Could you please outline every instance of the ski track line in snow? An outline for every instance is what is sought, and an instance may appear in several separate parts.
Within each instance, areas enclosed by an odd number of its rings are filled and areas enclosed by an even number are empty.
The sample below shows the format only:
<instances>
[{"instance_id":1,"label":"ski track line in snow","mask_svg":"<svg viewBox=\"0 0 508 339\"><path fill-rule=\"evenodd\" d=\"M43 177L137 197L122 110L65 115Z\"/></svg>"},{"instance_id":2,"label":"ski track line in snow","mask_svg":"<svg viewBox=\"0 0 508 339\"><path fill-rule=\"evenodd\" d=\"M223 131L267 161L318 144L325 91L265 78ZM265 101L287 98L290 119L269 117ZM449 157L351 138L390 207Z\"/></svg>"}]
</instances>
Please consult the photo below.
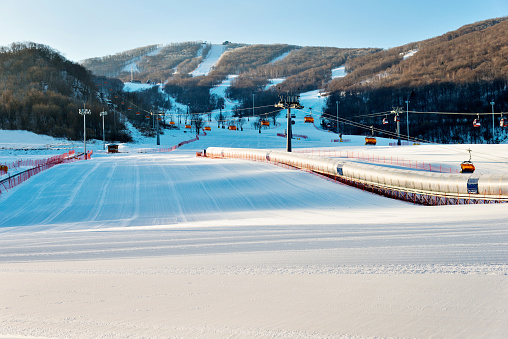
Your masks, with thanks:
<instances>
[{"instance_id":1,"label":"ski track line in snow","mask_svg":"<svg viewBox=\"0 0 508 339\"><path fill-rule=\"evenodd\" d=\"M91 176L97 169L100 165L99 163L95 163L92 168L85 171L83 167L83 175L77 180L75 179L73 180L75 184L72 187L69 198L66 202L64 202L44 219L39 223L42 225L46 225L60 215L71 206L72 202L77 198L78 192L82 189L83 185L89 176ZM41 193L50 185L46 185L46 187L40 191ZM67 211L67 213L74 213L71 211Z\"/></svg>"},{"instance_id":2,"label":"ski track line in snow","mask_svg":"<svg viewBox=\"0 0 508 339\"><path fill-rule=\"evenodd\" d=\"M181 201L181 197L176 189L174 178L170 174L166 166L159 165L162 173L165 179L165 183L168 184L170 193L171 193L172 199L169 199L169 201L176 205L179 217L175 217L175 223L183 222L187 222L187 218L184 211Z\"/></svg>"},{"instance_id":3,"label":"ski track line in snow","mask_svg":"<svg viewBox=\"0 0 508 339\"><path fill-rule=\"evenodd\" d=\"M212 203L214 207L214 210L218 213L222 212L222 210L219 205L216 198L215 198L211 188L208 188L203 182L200 177L196 172L192 170L192 172L189 167L188 169L193 177L198 178L199 182L201 188L208 198L212 200ZM215 166L210 166L210 170L208 171L213 171L215 168ZM214 174L218 174L215 170Z\"/></svg>"},{"instance_id":4,"label":"ski track line in snow","mask_svg":"<svg viewBox=\"0 0 508 339\"><path fill-rule=\"evenodd\" d=\"M32 178L33 180L16 188L27 192L26 194L32 197L31 201L36 205L38 201L43 200L50 190L55 187L60 187L61 183L65 182L69 183L69 177L74 183L77 179L68 174L73 172L73 167L79 163L72 163L70 164L63 164L59 166L56 166ZM16 208L16 212L11 215L5 214L5 218L1 220L0 225L9 226L5 221L24 217L27 213L24 204L20 202L19 204L15 204ZM70 198L65 206L56 210L39 223L39 225L44 225L63 211L71 202ZM74 197L86 178L92 172L88 172L78 180L79 184L72 187ZM9 198L18 200L21 199L23 195L18 192L17 196Z\"/></svg>"},{"instance_id":5,"label":"ski track line in snow","mask_svg":"<svg viewBox=\"0 0 508 339\"><path fill-rule=\"evenodd\" d=\"M133 207L130 211L132 212L128 218L123 218L121 224L120 222L121 227L127 227L131 225L131 223L139 218L140 210L141 197L140 196L140 187L141 183L139 166L137 166L140 159L136 158L133 164L130 160L128 167L127 168L130 173L134 173L135 177L134 192L131 192L130 196L133 197L134 201ZM125 197L118 197L119 199L123 199ZM125 207L130 208L129 205Z\"/></svg>"},{"instance_id":6,"label":"ski track line in snow","mask_svg":"<svg viewBox=\"0 0 508 339\"><path fill-rule=\"evenodd\" d=\"M104 207L108 190L114 176L117 166L117 162L114 162L106 176L104 176L105 181L102 185L102 187L99 192L100 192L99 198L93 208L90 212L88 219L90 221L95 221Z\"/></svg>"},{"instance_id":7,"label":"ski track line in snow","mask_svg":"<svg viewBox=\"0 0 508 339\"><path fill-rule=\"evenodd\" d=\"M232 189L233 190L240 196L243 201L247 202L247 204L250 208L252 210L256 210L258 209L254 204L242 190L237 189L233 182L229 177L229 175L226 175L226 181L228 185L228 189L227 187L226 190ZM251 182L255 180L251 176L248 180ZM231 173L230 169L228 168L229 173ZM245 203L240 205L245 206ZM255 186L253 185L253 187L257 187ZM239 199L239 196L238 198L235 199Z\"/></svg>"}]
</instances>

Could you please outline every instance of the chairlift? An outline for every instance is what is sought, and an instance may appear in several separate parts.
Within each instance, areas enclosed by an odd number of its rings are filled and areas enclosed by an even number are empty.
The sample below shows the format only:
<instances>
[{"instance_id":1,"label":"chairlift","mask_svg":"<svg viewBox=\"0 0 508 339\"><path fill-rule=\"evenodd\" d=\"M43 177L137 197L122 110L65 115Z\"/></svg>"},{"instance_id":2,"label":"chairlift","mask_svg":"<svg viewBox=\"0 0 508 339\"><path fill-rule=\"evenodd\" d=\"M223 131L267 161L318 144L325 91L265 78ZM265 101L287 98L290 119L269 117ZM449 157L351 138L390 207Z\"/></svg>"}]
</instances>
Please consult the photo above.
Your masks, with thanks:
<instances>
[{"instance_id":1,"label":"chairlift","mask_svg":"<svg viewBox=\"0 0 508 339\"><path fill-rule=\"evenodd\" d=\"M145 117L146 119L150 119L150 115L146 115Z\"/></svg>"},{"instance_id":2,"label":"chairlift","mask_svg":"<svg viewBox=\"0 0 508 339\"><path fill-rule=\"evenodd\" d=\"M205 126L204 129L206 131L211 131L211 127L209 126Z\"/></svg>"},{"instance_id":3,"label":"chairlift","mask_svg":"<svg viewBox=\"0 0 508 339\"><path fill-rule=\"evenodd\" d=\"M237 130L237 129L235 125L231 125L227 128L230 130Z\"/></svg>"},{"instance_id":4,"label":"chairlift","mask_svg":"<svg viewBox=\"0 0 508 339\"><path fill-rule=\"evenodd\" d=\"M387 117L386 115L384 119L383 117L382 124L384 125L389 124L389 122Z\"/></svg>"},{"instance_id":5,"label":"chairlift","mask_svg":"<svg viewBox=\"0 0 508 339\"><path fill-rule=\"evenodd\" d=\"M469 160L467 160L461 163L461 173L472 173L475 171L475 167L472 162L471 159L471 149L466 150L469 152Z\"/></svg>"},{"instance_id":6,"label":"chairlift","mask_svg":"<svg viewBox=\"0 0 508 339\"><path fill-rule=\"evenodd\" d=\"M478 118L474 119L473 124L474 127L477 128L475 127L479 127L481 126L481 122L479 117L479 113L478 115Z\"/></svg>"},{"instance_id":7,"label":"chairlift","mask_svg":"<svg viewBox=\"0 0 508 339\"><path fill-rule=\"evenodd\" d=\"M185 125L186 130L187 129L191 129L192 128L191 125Z\"/></svg>"},{"instance_id":8,"label":"chairlift","mask_svg":"<svg viewBox=\"0 0 508 339\"><path fill-rule=\"evenodd\" d=\"M175 121L170 121L169 124L171 125L175 125Z\"/></svg>"},{"instance_id":9,"label":"chairlift","mask_svg":"<svg viewBox=\"0 0 508 339\"><path fill-rule=\"evenodd\" d=\"M377 141L375 137L365 137L365 145L376 145Z\"/></svg>"},{"instance_id":10,"label":"chairlift","mask_svg":"<svg viewBox=\"0 0 508 339\"><path fill-rule=\"evenodd\" d=\"M500 126L501 127L505 128L508 127L508 119L503 117L501 113Z\"/></svg>"},{"instance_id":11,"label":"chairlift","mask_svg":"<svg viewBox=\"0 0 508 339\"><path fill-rule=\"evenodd\" d=\"M308 115L304 117L304 123L314 123L314 118L310 115Z\"/></svg>"},{"instance_id":12,"label":"chairlift","mask_svg":"<svg viewBox=\"0 0 508 339\"><path fill-rule=\"evenodd\" d=\"M400 122L400 118L399 115L395 115L394 118L394 122Z\"/></svg>"},{"instance_id":13,"label":"chairlift","mask_svg":"<svg viewBox=\"0 0 508 339\"><path fill-rule=\"evenodd\" d=\"M268 120L262 120L261 122L261 126L270 126L270 124Z\"/></svg>"},{"instance_id":14,"label":"chairlift","mask_svg":"<svg viewBox=\"0 0 508 339\"><path fill-rule=\"evenodd\" d=\"M136 115L140 115L141 113L140 112L136 112Z\"/></svg>"}]
</instances>

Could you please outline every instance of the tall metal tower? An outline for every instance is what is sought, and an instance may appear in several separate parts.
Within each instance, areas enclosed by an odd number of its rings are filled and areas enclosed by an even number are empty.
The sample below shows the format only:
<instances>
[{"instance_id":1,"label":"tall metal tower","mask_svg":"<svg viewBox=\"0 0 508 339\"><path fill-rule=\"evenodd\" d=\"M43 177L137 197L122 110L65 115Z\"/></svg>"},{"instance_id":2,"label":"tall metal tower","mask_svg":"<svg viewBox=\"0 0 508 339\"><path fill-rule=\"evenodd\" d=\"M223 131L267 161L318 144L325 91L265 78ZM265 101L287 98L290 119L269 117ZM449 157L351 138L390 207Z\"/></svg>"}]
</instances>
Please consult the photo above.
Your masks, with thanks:
<instances>
[{"instance_id":1,"label":"tall metal tower","mask_svg":"<svg viewBox=\"0 0 508 339\"><path fill-rule=\"evenodd\" d=\"M299 104L299 95L295 96L288 96L285 98L280 97L279 103L275 104L275 107L280 108L287 109L287 134L286 132L287 142L286 151L291 153L292 149L291 141L292 137L292 126L291 113L291 109L302 109L305 107Z\"/></svg>"}]
</instances>

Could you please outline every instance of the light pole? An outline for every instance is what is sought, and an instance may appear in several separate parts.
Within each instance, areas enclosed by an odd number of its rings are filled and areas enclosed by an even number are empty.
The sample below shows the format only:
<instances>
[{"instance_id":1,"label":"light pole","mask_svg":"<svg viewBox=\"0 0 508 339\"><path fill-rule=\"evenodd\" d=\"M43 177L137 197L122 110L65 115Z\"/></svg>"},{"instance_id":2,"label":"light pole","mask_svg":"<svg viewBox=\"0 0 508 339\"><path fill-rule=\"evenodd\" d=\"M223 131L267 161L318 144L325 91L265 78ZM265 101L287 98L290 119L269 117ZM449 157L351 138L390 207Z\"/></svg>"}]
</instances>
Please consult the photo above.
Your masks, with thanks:
<instances>
[{"instance_id":1,"label":"light pole","mask_svg":"<svg viewBox=\"0 0 508 339\"><path fill-rule=\"evenodd\" d=\"M336 115L336 124L337 134L339 134L339 127L338 122L339 124L338 117L338 101L336 101L336 108L337 106Z\"/></svg>"},{"instance_id":2,"label":"light pole","mask_svg":"<svg viewBox=\"0 0 508 339\"><path fill-rule=\"evenodd\" d=\"M493 137L492 141L494 144L494 129L495 121L494 110L494 106L495 102L493 101L490 102L490 103L492 107L492 139Z\"/></svg>"},{"instance_id":3,"label":"light pole","mask_svg":"<svg viewBox=\"0 0 508 339\"><path fill-rule=\"evenodd\" d=\"M410 101L408 100L405 101L406 105L406 108L407 116L406 120L407 124L407 139L409 142L409 120L408 109L408 105Z\"/></svg>"},{"instance_id":4,"label":"light pole","mask_svg":"<svg viewBox=\"0 0 508 339\"><path fill-rule=\"evenodd\" d=\"M162 114L163 113L159 110L156 118L157 121L156 126L157 124L156 130L157 128L156 134L157 132L156 136L156 139L157 145L160 145L160 140L159 123L159 118Z\"/></svg>"},{"instance_id":5,"label":"light pole","mask_svg":"<svg viewBox=\"0 0 508 339\"><path fill-rule=\"evenodd\" d=\"M102 111L101 113L100 111L100 116L102 116L103 124L103 150L105 150L105 125L104 116L108 114L107 113L106 111Z\"/></svg>"},{"instance_id":6,"label":"light pole","mask_svg":"<svg viewBox=\"0 0 508 339\"><path fill-rule=\"evenodd\" d=\"M85 161L87 159L86 150L86 115L87 115L91 114L91 110L87 109L83 108L85 109L79 109L79 114L83 115L84 121L84 157Z\"/></svg>"},{"instance_id":7,"label":"light pole","mask_svg":"<svg viewBox=\"0 0 508 339\"><path fill-rule=\"evenodd\" d=\"M253 122L254 120L254 95L255 95L253 92L252 96L253 100L252 101L252 106L253 104L252 108L252 112Z\"/></svg>"}]
</instances>

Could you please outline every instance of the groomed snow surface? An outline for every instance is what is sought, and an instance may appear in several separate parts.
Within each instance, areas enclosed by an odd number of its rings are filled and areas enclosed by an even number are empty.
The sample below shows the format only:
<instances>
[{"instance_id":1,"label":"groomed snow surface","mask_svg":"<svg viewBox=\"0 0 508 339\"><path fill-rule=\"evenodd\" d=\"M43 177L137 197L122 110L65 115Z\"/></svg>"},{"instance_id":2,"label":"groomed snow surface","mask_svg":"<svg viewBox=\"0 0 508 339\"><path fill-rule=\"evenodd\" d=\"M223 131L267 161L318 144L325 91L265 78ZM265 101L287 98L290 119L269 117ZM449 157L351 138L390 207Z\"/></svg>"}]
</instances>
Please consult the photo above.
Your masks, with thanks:
<instances>
[{"instance_id":1,"label":"groomed snow surface","mask_svg":"<svg viewBox=\"0 0 508 339\"><path fill-rule=\"evenodd\" d=\"M278 125L259 133L247 124L243 132L217 129L214 122L207 135L170 153L139 153L140 148L155 147L155 140L138 137L136 143L121 145L122 154L104 154L101 141L86 146L94 150L93 159L55 166L0 196L0 337L85 338L351 338L374 337L503 338L508 332L508 209L506 204L426 207L384 198L307 173L258 162L195 157L195 152L213 146L284 149L286 139L276 136L286 128L283 113ZM304 111L296 111L294 133L308 136L294 140L294 150L360 152L457 167L467 156L466 148L473 148L473 161L480 172L507 172L508 166L495 155L507 154L508 145L429 145L388 147L390 140L378 138L378 147L363 146L363 136L342 136L349 142L335 143L336 135L302 122L310 106L316 119L323 103L315 91L301 95ZM82 145L20 132L0 131L0 164L21 158L41 157L66 152L58 147L82 149ZM195 137L189 132L165 130L160 147L168 147ZM18 146L29 140L25 149Z\"/></svg>"},{"instance_id":2,"label":"groomed snow surface","mask_svg":"<svg viewBox=\"0 0 508 339\"><path fill-rule=\"evenodd\" d=\"M209 73L225 51L227 46L225 45L212 45L210 50L207 55L204 59L198 66L195 70L190 73L193 76L197 76L208 75Z\"/></svg>"}]
</instances>

